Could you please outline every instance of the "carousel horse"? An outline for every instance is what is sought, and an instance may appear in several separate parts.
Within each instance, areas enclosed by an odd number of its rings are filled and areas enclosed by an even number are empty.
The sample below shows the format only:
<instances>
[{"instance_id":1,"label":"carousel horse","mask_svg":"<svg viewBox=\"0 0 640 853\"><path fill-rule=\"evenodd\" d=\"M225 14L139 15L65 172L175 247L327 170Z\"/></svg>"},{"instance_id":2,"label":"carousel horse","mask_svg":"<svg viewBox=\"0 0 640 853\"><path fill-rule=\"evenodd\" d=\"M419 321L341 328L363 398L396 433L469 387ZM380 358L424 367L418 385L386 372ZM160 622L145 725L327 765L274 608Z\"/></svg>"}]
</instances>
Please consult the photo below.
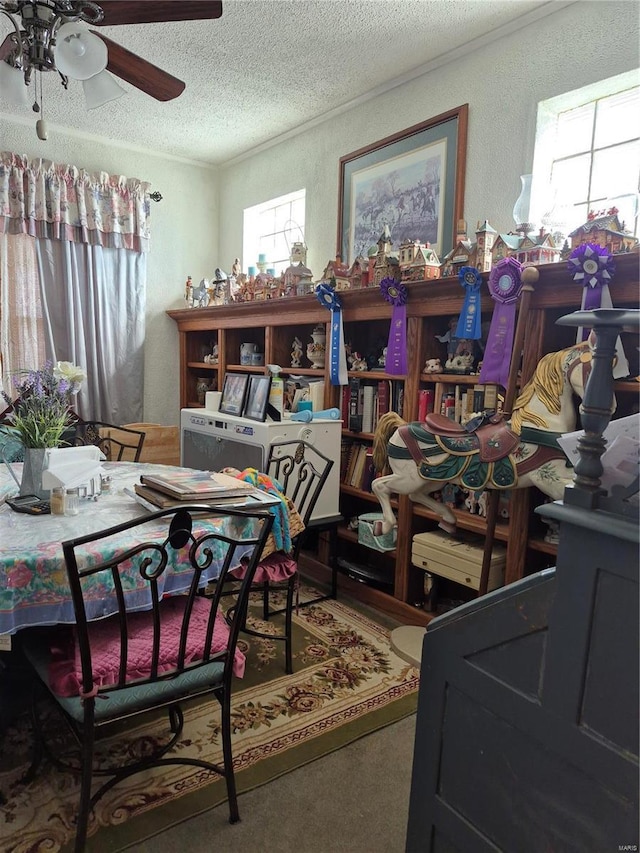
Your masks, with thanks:
<instances>
[{"instance_id":1,"label":"carousel horse","mask_svg":"<svg viewBox=\"0 0 640 853\"><path fill-rule=\"evenodd\" d=\"M390 494L408 495L411 500L427 507L440 517L439 527L450 533L455 532L456 518L450 507L430 496L450 482L469 490L526 488L534 485L554 500L561 499L566 485L572 481L572 468L557 443L557 436L576 429L576 413L572 394L582 399L586 382L591 369L592 343L586 341L564 350L546 355L539 362L532 378L517 398L509 422L500 415L484 416L462 426L439 414L429 414L425 422L407 423L394 411L380 417L373 442L373 463L378 472L390 467L392 474L374 479L372 487L383 509L383 521L377 524L378 535L390 532L397 523L390 503Z\"/></svg>"}]
</instances>

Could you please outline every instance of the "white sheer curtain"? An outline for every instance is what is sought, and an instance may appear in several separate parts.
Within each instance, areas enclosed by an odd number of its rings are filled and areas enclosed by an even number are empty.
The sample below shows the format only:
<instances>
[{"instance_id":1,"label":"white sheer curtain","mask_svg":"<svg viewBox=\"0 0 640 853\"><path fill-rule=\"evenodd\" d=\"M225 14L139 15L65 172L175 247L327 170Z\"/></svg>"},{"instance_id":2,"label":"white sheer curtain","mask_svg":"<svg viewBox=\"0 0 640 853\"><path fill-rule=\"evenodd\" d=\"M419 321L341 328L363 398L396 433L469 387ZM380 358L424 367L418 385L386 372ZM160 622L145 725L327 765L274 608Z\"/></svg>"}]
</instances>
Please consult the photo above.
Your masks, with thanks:
<instances>
[{"instance_id":1,"label":"white sheer curtain","mask_svg":"<svg viewBox=\"0 0 640 853\"><path fill-rule=\"evenodd\" d=\"M146 274L146 255L128 250L40 238L35 240L39 277L42 284L43 331L47 355L53 361L69 361L85 368L88 377L77 397L76 410L84 419L96 419L118 424L143 421L143 394Z\"/></svg>"},{"instance_id":2,"label":"white sheer curtain","mask_svg":"<svg viewBox=\"0 0 640 853\"><path fill-rule=\"evenodd\" d=\"M12 395L12 378L24 370L40 366L46 361L43 327L40 281L38 274L35 239L27 235L9 235L0 232L0 355L2 388L8 395Z\"/></svg>"}]
</instances>

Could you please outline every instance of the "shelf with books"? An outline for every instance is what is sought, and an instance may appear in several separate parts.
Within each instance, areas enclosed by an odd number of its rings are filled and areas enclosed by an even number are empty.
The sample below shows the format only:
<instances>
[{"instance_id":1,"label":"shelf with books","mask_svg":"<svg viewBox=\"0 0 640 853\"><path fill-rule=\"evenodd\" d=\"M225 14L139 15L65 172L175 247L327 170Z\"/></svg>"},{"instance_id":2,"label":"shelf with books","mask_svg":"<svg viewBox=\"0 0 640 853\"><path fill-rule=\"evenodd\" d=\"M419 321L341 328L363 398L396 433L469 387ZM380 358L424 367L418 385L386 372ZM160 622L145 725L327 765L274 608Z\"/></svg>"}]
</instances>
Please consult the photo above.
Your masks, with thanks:
<instances>
[{"instance_id":1,"label":"shelf with books","mask_svg":"<svg viewBox=\"0 0 640 853\"><path fill-rule=\"evenodd\" d=\"M340 401L341 415L345 428L354 433L374 434L380 417L390 411L403 412L404 406L404 382L397 379L370 379L375 374L355 373L349 377L348 384L342 387Z\"/></svg>"},{"instance_id":2,"label":"shelf with books","mask_svg":"<svg viewBox=\"0 0 640 853\"><path fill-rule=\"evenodd\" d=\"M313 295L302 297L197 309L178 309L167 312L175 320L180 341L180 407L195 399L195 380L200 376L216 376L216 368L202 369L204 356L215 343L219 349L218 379L232 366L241 371L239 346L245 342L257 343L266 363L280 364L284 378L290 375L324 379L325 406L343 408L343 439L372 446L376 415L371 430L349 430L349 388L330 385L328 360L322 370L309 367L305 350L317 323L329 327L329 313ZM443 385L459 386L460 394L480 384L478 374L423 373L426 358L439 358L443 366L447 357L447 343L442 341L452 318L459 314L464 296L457 276L428 282L411 282L408 286L407 317L408 367L406 377L389 376L380 365L381 351L387 344L392 309L373 289L341 292L346 342L367 361L367 371L349 371L349 379L374 387L374 401L381 382L396 393L388 406L409 422L419 418L419 391L434 390ZM579 308L582 289L572 283L564 263L539 267L540 278L532 293L523 349L521 383L527 383L543 354L571 345L576 331L556 325L556 319ZM423 624L430 618L423 610L414 612L415 580L409 568L413 529L436 527L436 518L403 496L392 503L398 524L393 591L382 591L340 575L339 585L403 620ZM514 490L509 521L500 520L498 539L507 541L506 582L522 578L532 566L555 557L541 541L545 534L532 527L530 507L538 498L527 489ZM616 255L616 273L609 286L614 306L638 308L638 254ZM363 512L380 512L376 495L350 485L341 485L341 511L346 519ZM618 413L637 411L640 384L628 379L616 383ZM354 562L365 563L372 554L354 540L339 539L339 554ZM483 536L486 519L457 508L456 515L461 528ZM622 335L633 376L639 374L637 337L627 339ZM490 319L494 306L486 288L487 273L483 273L482 320ZM304 346L300 368L290 367L292 344L296 336ZM251 373L266 371L266 367L252 366ZM387 566L394 561L384 555L380 560ZM382 410L378 401L378 421Z\"/></svg>"}]
</instances>

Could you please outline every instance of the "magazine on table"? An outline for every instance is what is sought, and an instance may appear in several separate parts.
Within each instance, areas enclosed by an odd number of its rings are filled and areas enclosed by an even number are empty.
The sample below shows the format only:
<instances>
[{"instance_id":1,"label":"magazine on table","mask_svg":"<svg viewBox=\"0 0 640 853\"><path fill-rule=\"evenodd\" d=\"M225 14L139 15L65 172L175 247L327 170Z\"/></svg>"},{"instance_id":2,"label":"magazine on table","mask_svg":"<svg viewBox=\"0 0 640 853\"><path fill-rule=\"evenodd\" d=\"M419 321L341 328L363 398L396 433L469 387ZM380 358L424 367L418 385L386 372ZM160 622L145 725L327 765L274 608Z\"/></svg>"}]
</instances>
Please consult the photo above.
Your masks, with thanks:
<instances>
[{"instance_id":1,"label":"magazine on table","mask_svg":"<svg viewBox=\"0 0 640 853\"><path fill-rule=\"evenodd\" d=\"M202 471L178 471L167 475L153 474L143 474L140 479L142 484L179 500L198 500L225 497L229 498L245 496L256 488L250 484L229 475L218 472Z\"/></svg>"},{"instance_id":2,"label":"magazine on table","mask_svg":"<svg viewBox=\"0 0 640 853\"><path fill-rule=\"evenodd\" d=\"M172 497L142 484L134 483L134 492L126 491L136 500L150 510L163 509L187 504L196 506L200 506L204 509L259 509L277 504L279 499L258 489L254 489L241 496L212 498L192 500L183 500Z\"/></svg>"}]
</instances>

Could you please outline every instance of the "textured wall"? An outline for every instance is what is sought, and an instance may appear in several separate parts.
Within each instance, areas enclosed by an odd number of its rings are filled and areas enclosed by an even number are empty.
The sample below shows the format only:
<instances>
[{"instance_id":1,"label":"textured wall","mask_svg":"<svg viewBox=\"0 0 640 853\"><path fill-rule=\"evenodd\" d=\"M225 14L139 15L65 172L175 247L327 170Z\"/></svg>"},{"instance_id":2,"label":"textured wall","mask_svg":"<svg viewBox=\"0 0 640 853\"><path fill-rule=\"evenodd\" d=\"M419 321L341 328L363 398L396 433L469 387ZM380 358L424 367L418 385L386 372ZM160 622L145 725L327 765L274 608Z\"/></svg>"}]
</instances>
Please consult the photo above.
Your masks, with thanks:
<instances>
[{"instance_id":1,"label":"textured wall","mask_svg":"<svg viewBox=\"0 0 640 853\"><path fill-rule=\"evenodd\" d=\"M589 2L572 4L522 30L358 106L344 114L217 172L188 163L154 157L152 135L148 151L136 151L104 144L91 138L66 137L52 126L47 143L37 140L33 121L23 125L3 118L0 127L0 149L141 178L163 193L164 200L153 207L152 244L148 267L147 324L144 419L169 424L178 422L178 337L175 325L163 312L181 305L183 279L190 273L195 281L211 274L217 265L228 271L235 256L242 256L242 208L305 186L307 191L307 237L310 267L317 276L335 253L338 197L338 161L340 156L463 103L469 103L469 130L466 176L465 217L471 227L486 216L498 230L512 228L511 211L520 188L519 175L532 170L537 102L639 66L638 6L636 2Z\"/></svg>"},{"instance_id":2,"label":"textured wall","mask_svg":"<svg viewBox=\"0 0 640 853\"><path fill-rule=\"evenodd\" d=\"M519 175L532 171L537 102L639 66L638 5L634 2L577 2L511 35L358 106L340 116L228 167L221 174L220 203L225 212L219 235L223 264L242 251L242 208L306 186L308 264L317 277L336 250L339 157L381 138L467 102L470 106L464 214L470 229L486 217L497 230L510 230L513 226L511 211L520 190Z\"/></svg>"},{"instance_id":3,"label":"textured wall","mask_svg":"<svg viewBox=\"0 0 640 853\"><path fill-rule=\"evenodd\" d=\"M159 158L150 153L116 147L91 138L69 138L50 125L48 142L37 140L34 121L24 125L4 120L0 126L0 150L12 151L30 157L41 157L95 171L137 177L150 183L152 190L162 192L163 200L151 207L151 249L148 257L144 397L144 421L175 425L179 420L178 339L175 324L165 313L168 308L182 307L183 285L187 275L192 275L194 282L211 275L218 264L218 236L217 173L209 168L202 168L190 163Z\"/></svg>"}]
</instances>

